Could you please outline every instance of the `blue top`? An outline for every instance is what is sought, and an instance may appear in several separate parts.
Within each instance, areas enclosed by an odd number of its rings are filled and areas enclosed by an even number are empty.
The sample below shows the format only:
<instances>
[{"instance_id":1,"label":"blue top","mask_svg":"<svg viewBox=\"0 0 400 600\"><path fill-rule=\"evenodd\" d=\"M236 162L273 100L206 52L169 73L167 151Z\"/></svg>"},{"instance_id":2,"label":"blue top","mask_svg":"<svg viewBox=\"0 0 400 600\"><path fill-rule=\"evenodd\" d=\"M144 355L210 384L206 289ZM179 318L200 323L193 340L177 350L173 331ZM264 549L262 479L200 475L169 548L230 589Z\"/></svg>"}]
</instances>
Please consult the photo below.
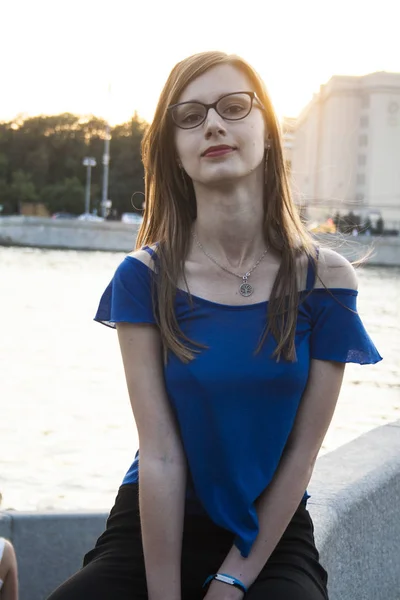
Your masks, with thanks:
<instances>
[{"instance_id":1,"label":"blue top","mask_svg":"<svg viewBox=\"0 0 400 600\"><path fill-rule=\"evenodd\" d=\"M182 330L189 338L208 346L187 365L171 353L164 369L167 394L176 414L190 471L189 504L197 501L215 523L236 534L235 543L243 556L247 557L258 532L258 520L254 503L273 478L285 445L292 428L297 410L308 379L310 359L369 364L379 362L381 358L358 316L356 307L357 291L351 289L333 288L328 293L325 289L315 289L307 296L306 291L299 292L299 309L295 337L297 361L293 363L282 359L278 362L271 356L277 344L272 335L268 336L260 352L255 353L266 318L267 302L236 306L220 304L195 296L191 307L186 291L178 290L175 303L177 319ZM102 297L95 320L112 327L119 322L156 323L153 312L151 282L155 272L138 259L128 255L120 265ZM123 482L138 482L138 454ZM307 290L313 289L314 277L310 264L307 279Z\"/></svg>"}]
</instances>

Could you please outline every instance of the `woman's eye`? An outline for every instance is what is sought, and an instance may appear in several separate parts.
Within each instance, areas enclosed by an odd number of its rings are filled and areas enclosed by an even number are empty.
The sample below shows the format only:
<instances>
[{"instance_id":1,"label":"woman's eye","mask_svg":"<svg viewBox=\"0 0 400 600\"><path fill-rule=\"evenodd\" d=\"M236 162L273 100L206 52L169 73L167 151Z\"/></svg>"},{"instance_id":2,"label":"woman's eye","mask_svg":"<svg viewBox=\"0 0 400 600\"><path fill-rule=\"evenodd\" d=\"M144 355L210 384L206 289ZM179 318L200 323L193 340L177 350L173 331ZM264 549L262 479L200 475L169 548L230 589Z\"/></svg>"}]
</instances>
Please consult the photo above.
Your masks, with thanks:
<instances>
[{"instance_id":1,"label":"woman's eye","mask_svg":"<svg viewBox=\"0 0 400 600\"><path fill-rule=\"evenodd\" d=\"M193 124L197 123L202 119L202 115L201 115L197 113L186 114L182 119L182 122L186 124Z\"/></svg>"},{"instance_id":2,"label":"woman's eye","mask_svg":"<svg viewBox=\"0 0 400 600\"><path fill-rule=\"evenodd\" d=\"M235 105L232 105L225 107L224 112L230 114L235 114L240 112L244 110L244 107L238 104L233 104Z\"/></svg>"}]
</instances>

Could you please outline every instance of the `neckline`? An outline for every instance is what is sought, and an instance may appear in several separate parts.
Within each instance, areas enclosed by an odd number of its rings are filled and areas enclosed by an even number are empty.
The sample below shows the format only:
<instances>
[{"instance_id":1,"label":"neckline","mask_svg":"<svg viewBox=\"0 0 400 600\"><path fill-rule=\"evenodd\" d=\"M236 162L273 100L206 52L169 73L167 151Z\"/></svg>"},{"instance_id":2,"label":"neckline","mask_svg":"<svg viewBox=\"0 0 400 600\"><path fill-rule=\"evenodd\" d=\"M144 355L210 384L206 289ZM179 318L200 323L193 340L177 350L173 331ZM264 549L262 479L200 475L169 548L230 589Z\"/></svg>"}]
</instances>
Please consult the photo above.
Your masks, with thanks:
<instances>
[{"instance_id":1,"label":"neckline","mask_svg":"<svg viewBox=\"0 0 400 600\"><path fill-rule=\"evenodd\" d=\"M262 307L267 307L271 299L269 299L258 302L245 305L241 304L236 305L220 303L192 294L190 296L195 301L212 306L216 308L220 308L233 310L254 309ZM331 292L338 292L357 296L359 291L348 288L327 288ZM297 292L299 296L306 293L313 294L316 292L326 292L326 288L315 288L311 290L306 288ZM125 257L131 259L145 268L147 272L151 272L154 273L154 270L143 262L135 257L129 255ZM177 294L189 298L189 293L181 288L177 287Z\"/></svg>"}]
</instances>

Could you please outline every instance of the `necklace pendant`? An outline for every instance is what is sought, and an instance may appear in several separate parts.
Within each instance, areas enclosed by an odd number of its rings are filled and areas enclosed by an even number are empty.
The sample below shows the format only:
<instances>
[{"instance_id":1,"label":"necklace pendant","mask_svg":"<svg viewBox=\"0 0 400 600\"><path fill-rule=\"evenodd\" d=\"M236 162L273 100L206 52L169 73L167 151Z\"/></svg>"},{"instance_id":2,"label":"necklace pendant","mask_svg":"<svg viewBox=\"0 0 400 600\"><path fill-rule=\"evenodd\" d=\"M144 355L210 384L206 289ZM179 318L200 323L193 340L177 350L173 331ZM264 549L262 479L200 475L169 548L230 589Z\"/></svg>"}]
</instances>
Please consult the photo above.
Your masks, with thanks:
<instances>
[{"instance_id":1,"label":"necklace pendant","mask_svg":"<svg viewBox=\"0 0 400 600\"><path fill-rule=\"evenodd\" d=\"M239 290L241 295L245 297L248 297L252 295L254 291L254 290L253 286L246 281L243 281L243 282L240 286Z\"/></svg>"}]
</instances>

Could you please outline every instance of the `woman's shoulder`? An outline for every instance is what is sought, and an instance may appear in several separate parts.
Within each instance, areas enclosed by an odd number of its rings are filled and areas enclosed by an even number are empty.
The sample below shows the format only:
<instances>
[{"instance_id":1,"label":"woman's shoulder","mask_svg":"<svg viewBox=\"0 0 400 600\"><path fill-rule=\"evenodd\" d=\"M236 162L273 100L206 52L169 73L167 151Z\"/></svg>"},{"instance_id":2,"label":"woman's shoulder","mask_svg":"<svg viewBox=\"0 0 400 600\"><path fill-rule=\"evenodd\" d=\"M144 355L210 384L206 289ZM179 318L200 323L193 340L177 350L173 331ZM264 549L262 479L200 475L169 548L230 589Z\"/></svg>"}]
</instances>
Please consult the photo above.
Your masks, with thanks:
<instances>
[{"instance_id":1,"label":"woman's shoulder","mask_svg":"<svg viewBox=\"0 0 400 600\"><path fill-rule=\"evenodd\" d=\"M140 249L138 249L128 254L127 254L126 258L130 258L141 263L148 268L154 271L155 270L155 266L156 244L151 246L146 246Z\"/></svg>"},{"instance_id":2,"label":"woman's shoulder","mask_svg":"<svg viewBox=\"0 0 400 600\"><path fill-rule=\"evenodd\" d=\"M117 323L121 322L140 323L156 323L153 311L152 278L151 257L145 250L138 250L125 256L118 266L110 282L102 295L96 315L94 320L114 328Z\"/></svg>"},{"instance_id":3,"label":"woman's shoulder","mask_svg":"<svg viewBox=\"0 0 400 600\"><path fill-rule=\"evenodd\" d=\"M149 284L155 271L155 263L151 248L146 249L142 248L126 254L122 259L116 268L113 280L115 282L120 282L131 287L136 285Z\"/></svg>"},{"instance_id":4,"label":"woman's shoulder","mask_svg":"<svg viewBox=\"0 0 400 600\"><path fill-rule=\"evenodd\" d=\"M348 260L337 252L329 248L320 247L319 252L317 268L317 275L314 288L338 288L358 290L358 279L354 268Z\"/></svg>"}]
</instances>

